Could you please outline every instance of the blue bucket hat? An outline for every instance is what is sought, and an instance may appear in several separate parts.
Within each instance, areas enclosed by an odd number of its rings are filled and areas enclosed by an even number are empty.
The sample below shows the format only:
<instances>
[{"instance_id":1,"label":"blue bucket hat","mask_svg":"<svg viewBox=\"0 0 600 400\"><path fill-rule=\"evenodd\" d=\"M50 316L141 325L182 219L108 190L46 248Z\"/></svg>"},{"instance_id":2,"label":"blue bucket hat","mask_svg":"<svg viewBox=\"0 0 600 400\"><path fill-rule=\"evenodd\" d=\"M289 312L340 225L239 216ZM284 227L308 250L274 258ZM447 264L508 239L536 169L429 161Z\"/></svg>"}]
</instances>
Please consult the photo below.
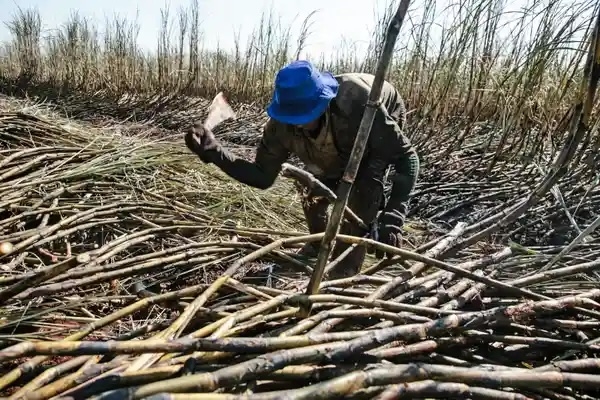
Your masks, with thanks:
<instances>
[{"instance_id":1,"label":"blue bucket hat","mask_svg":"<svg viewBox=\"0 0 600 400\"><path fill-rule=\"evenodd\" d=\"M308 123L318 118L326 109L331 101L337 94L339 84L330 72L321 72L308 61L300 60L291 63L278 72L275 81L275 87L272 101L267 108L267 114L273 119L287 124L300 125Z\"/></svg>"}]
</instances>

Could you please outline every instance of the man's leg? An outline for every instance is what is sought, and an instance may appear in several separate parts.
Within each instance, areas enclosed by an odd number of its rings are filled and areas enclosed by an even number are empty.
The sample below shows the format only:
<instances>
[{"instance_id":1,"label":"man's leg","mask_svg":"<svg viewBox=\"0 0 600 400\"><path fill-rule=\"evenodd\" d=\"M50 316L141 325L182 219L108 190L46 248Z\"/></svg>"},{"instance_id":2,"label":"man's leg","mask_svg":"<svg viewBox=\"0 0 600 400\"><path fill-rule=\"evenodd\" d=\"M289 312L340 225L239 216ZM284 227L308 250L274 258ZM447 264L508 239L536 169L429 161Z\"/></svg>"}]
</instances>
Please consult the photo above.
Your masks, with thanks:
<instances>
[{"instance_id":1,"label":"man's leg","mask_svg":"<svg viewBox=\"0 0 600 400\"><path fill-rule=\"evenodd\" d=\"M308 227L309 233L311 234L324 232L328 223L327 209L330 203L326 198L313 196L309 193L302 193L302 206ZM320 245L320 241L317 242L308 243L300 250L299 254L309 257L317 257ZM317 177L320 181L332 190L335 191L335 181Z\"/></svg>"},{"instance_id":2,"label":"man's leg","mask_svg":"<svg viewBox=\"0 0 600 400\"><path fill-rule=\"evenodd\" d=\"M382 203L383 191L383 173L374 174L371 172L358 177L353 186L348 201L348 207L356 213L359 218L368 226L374 221ZM338 279L355 275L359 273L365 258L366 250L365 246L357 246L353 251L342 260L342 262L332 269L329 275L329 279ZM340 229L340 234L362 237L368 232L361 228L355 223L344 220ZM347 249L351 245L341 242L337 242L332 253L332 259L336 258Z\"/></svg>"}]
</instances>

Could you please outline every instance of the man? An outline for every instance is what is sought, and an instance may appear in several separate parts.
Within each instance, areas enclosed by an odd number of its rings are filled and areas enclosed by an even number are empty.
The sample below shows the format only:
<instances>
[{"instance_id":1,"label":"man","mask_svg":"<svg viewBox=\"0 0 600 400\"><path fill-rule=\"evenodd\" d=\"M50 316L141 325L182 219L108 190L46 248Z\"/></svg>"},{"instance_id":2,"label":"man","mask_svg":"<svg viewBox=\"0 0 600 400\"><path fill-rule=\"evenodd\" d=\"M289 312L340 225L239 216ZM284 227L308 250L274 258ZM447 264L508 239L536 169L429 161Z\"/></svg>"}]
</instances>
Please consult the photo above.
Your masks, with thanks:
<instances>
[{"instance_id":1,"label":"man","mask_svg":"<svg viewBox=\"0 0 600 400\"><path fill-rule=\"evenodd\" d=\"M267 109L268 119L253 163L237 158L220 145L212 133L198 123L186 134L186 144L204 163L213 163L231 177L242 183L261 189L268 189L274 182L281 170L281 165L294 153L316 177L334 191L346 167L364 111L374 76L367 74L351 73L334 76L327 72L320 72L308 61L295 61L280 70L276 77L273 99ZM402 97L388 81L383 83L381 103L375 116L367 146L347 204L368 226L375 226L379 241L397 247L401 246L401 230L405 220L409 196L416 183L419 167L419 161L416 152L403 132L406 121L406 112ZM325 199L312 197L308 193L302 204L310 234L322 232L326 229L328 203ZM329 275L333 279L355 275L359 272L367 250L362 246L354 249ZM355 223L344 221L340 233L361 237L366 233ZM390 166L395 170L391 177L393 184L387 205L384 196L384 178ZM317 255L319 244L305 246L303 252L307 255ZM333 251L333 257L340 255L349 245L338 242ZM380 210L381 215L377 224L377 215ZM376 252L378 259L384 255Z\"/></svg>"}]
</instances>

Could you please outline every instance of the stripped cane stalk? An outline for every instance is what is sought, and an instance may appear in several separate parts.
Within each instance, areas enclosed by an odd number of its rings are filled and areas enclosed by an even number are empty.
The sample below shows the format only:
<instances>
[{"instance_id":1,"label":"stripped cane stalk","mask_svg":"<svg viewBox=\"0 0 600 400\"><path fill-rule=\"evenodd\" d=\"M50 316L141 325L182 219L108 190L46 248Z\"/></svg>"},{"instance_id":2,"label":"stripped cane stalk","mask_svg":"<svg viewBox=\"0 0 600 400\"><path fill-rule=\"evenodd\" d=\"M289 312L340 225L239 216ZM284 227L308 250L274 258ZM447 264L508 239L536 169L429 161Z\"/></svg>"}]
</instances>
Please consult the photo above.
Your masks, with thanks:
<instances>
[{"instance_id":1,"label":"stripped cane stalk","mask_svg":"<svg viewBox=\"0 0 600 400\"><path fill-rule=\"evenodd\" d=\"M312 174L290 164L284 163L282 166L282 176L292 178L305 187L311 192L313 196L322 196L327 198L331 202L336 202L337 197L333 191L327 187ZM347 216L356 222L362 229L368 229L368 226L346 205L344 210Z\"/></svg>"},{"instance_id":2,"label":"stripped cane stalk","mask_svg":"<svg viewBox=\"0 0 600 400\"><path fill-rule=\"evenodd\" d=\"M580 232L576 238L564 248L545 265L536 272L530 275L538 274L546 271L551 268L554 264L568 253L575 247L581 243L584 239L600 226L600 217L597 217L587 228Z\"/></svg>"},{"instance_id":3,"label":"stripped cane stalk","mask_svg":"<svg viewBox=\"0 0 600 400\"><path fill-rule=\"evenodd\" d=\"M158 339L162 339L171 340L180 336L183 330L194 316L200 307L202 307L214 293L218 291L225 283L229 277L225 275L218 279L208 288L195 299L183 312L172 325L162 332L155 336ZM150 366L162 356L162 353L149 353L143 355L138 358L127 368L126 372L137 371Z\"/></svg>"},{"instance_id":4,"label":"stripped cane stalk","mask_svg":"<svg viewBox=\"0 0 600 400\"><path fill-rule=\"evenodd\" d=\"M349 160L337 191L337 200L334 205L322 242L316 265L309 282L306 293L308 295L315 294L318 290L331 249L333 241L338 232L341 221L348 199L353 184L368 140L375 114L380 106L380 97L385 75L392 56L393 49L409 5L410 0L401 0L396 13L389 24L383 48L377 67L373 83L366 106L365 112L362 118ZM300 314L309 315L310 310L300 307Z\"/></svg>"}]
</instances>

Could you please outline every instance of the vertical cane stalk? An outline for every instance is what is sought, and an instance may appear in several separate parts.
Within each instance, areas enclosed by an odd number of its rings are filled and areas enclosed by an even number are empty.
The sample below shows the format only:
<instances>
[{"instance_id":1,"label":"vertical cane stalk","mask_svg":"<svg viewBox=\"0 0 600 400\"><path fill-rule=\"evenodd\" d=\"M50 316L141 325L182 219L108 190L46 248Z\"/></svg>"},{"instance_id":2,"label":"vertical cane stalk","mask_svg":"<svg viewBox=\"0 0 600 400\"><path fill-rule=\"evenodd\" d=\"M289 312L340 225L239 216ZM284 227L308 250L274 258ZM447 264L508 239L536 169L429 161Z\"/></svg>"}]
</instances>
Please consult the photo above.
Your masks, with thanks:
<instances>
[{"instance_id":1,"label":"vertical cane stalk","mask_svg":"<svg viewBox=\"0 0 600 400\"><path fill-rule=\"evenodd\" d=\"M397 10L388 27L382 52L378 61L373 83L366 106L346 169L337 190L337 197L323 237L315 268L311 276L307 289L306 294L311 295L316 293L321 282L326 264L330 254L333 242L338 232L347 201L366 147L373 121L380 103L381 90L383 85L385 74L388 68L396 41L410 2L410 0L401 0ZM301 315L308 315L311 310L301 307L300 311Z\"/></svg>"}]
</instances>

